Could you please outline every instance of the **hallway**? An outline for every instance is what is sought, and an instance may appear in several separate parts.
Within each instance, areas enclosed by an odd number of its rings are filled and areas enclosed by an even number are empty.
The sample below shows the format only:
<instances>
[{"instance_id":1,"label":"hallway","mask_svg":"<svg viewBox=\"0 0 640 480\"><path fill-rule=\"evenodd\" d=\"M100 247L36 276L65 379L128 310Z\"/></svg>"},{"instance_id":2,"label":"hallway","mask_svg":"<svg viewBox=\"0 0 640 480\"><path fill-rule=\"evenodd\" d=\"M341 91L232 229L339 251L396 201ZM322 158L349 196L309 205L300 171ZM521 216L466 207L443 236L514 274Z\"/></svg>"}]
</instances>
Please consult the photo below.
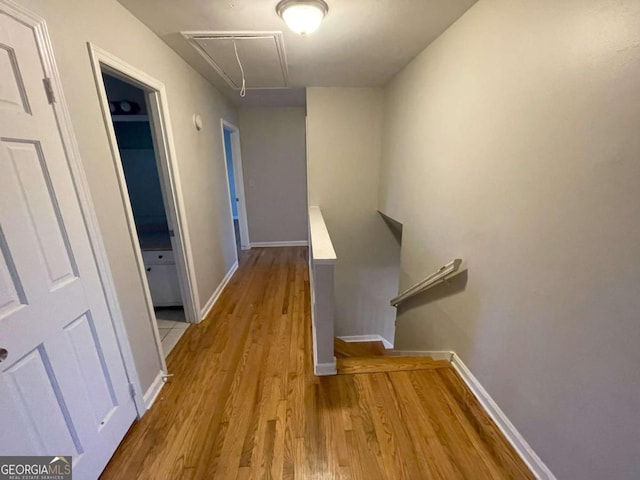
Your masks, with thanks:
<instances>
[{"instance_id":1,"label":"hallway","mask_svg":"<svg viewBox=\"0 0 640 480\"><path fill-rule=\"evenodd\" d=\"M266 478L447 479L534 478L450 367L410 371L318 377L313 376L308 273L306 247L253 249L242 254L238 270L206 320L189 328L168 358L169 373L173 375L148 413L131 428L101 478L106 479L207 479Z\"/></svg>"}]
</instances>

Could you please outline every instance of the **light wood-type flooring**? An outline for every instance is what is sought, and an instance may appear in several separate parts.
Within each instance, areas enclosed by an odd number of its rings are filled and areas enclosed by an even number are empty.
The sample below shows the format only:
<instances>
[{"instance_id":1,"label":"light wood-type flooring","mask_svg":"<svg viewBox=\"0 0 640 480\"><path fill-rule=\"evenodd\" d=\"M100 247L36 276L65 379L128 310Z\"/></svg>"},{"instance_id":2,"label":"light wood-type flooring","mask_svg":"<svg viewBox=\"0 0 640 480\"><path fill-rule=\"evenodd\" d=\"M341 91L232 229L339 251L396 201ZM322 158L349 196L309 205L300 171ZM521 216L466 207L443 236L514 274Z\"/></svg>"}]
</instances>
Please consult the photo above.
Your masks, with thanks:
<instances>
[{"instance_id":1,"label":"light wood-type flooring","mask_svg":"<svg viewBox=\"0 0 640 480\"><path fill-rule=\"evenodd\" d=\"M168 358L168 369L173 375L148 413L132 426L104 473L103 479L365 479L529 479L534 478L450 366L444 362L416 363L418 369L392 369L379 358L385 351L380 346L337 344L336 354L346 361L350 369L330 378L313 376L307 248L288 248L253 249L242 254L241 265L207 319L200 324L190 326ZM359 373L358 364L365 366L369 355L377 364L372 373Z\"/></svg>"}]
</instances>

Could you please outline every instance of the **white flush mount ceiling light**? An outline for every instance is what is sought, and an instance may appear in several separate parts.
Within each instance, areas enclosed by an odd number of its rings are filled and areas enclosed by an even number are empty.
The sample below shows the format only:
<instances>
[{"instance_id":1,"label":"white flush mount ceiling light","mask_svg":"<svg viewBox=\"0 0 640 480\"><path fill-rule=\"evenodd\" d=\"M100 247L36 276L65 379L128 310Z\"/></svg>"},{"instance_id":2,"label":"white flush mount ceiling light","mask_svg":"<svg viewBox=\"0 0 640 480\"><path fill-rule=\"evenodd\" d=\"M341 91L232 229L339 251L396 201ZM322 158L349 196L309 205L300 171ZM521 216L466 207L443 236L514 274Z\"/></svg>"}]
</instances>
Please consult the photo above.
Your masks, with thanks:
<instances>
[{"instance_id":1,"label":"white flush mount ceiling light","mask_svg":"<svg viewBox=\"0 0 640 480\"><path fill-rule=\"evenodd\" d=\"M317 30L328 11L328 4L323 0L282 0L277 4L276 9L277 14L283 19L290 29L299 34L305 36Z\"/></svg>"}]
</instances>

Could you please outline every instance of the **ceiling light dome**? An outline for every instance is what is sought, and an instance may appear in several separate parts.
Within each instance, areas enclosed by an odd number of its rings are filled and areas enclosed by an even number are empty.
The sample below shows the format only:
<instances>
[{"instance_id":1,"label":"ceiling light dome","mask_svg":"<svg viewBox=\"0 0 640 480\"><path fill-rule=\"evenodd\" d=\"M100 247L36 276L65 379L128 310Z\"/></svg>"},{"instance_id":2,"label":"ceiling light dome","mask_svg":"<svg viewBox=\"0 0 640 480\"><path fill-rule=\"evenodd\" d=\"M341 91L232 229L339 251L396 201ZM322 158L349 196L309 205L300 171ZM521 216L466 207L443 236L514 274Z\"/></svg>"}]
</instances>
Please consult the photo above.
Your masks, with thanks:
<instances>
[{"instance_id":1,"label":"ceiling light dome","mask_svg":"<svg viewBox=\"0 0 640 480\"><path fill-rule=\"evenodd\" d=\"M281 0L276 7L276 12L294 32L304 36L314 32L320 25L324 17L328 11L328 6L324 0Z\"/></svg>"}]
</instances>

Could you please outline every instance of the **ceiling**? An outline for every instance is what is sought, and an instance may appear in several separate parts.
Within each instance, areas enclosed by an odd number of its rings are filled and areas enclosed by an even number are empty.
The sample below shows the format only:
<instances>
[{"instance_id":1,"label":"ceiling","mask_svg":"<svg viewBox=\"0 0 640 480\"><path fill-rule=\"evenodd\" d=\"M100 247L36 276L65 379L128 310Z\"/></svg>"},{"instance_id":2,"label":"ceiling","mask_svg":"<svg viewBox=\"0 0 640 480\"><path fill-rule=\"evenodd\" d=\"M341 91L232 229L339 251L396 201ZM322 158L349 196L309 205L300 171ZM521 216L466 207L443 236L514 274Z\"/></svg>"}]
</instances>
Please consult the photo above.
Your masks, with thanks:
<instances>
[{"instance_id":1,"label":"ceiling","mask_svg":"<svg viewBox=\"0 0 640 480\"><path fill-rule=\"evenodd\" d=\"M291 105L304 104L304 86L364 87L384 85L413 58L461 16L477 0L327 0L329 11L319 29L307 37L302 37L290 31L274 11L277 0L118 0L223 93L240 104L265 105ZM181 32L224 32L229 31L282 32L288 89L248 89L246 98L240 99L238 94L203 55ZM258 41L254 52L251 42L239 41L238 48L240 59L246 62L247 86L270 84L267 75L273 76L273 69L253 63L255 59L263 58ZM229 77L236 78L240 69L229 60L229 50L221 56L228 63ZM232 43L227 41L223 48L232 48Z\"/></svg>"}]
</instances>

